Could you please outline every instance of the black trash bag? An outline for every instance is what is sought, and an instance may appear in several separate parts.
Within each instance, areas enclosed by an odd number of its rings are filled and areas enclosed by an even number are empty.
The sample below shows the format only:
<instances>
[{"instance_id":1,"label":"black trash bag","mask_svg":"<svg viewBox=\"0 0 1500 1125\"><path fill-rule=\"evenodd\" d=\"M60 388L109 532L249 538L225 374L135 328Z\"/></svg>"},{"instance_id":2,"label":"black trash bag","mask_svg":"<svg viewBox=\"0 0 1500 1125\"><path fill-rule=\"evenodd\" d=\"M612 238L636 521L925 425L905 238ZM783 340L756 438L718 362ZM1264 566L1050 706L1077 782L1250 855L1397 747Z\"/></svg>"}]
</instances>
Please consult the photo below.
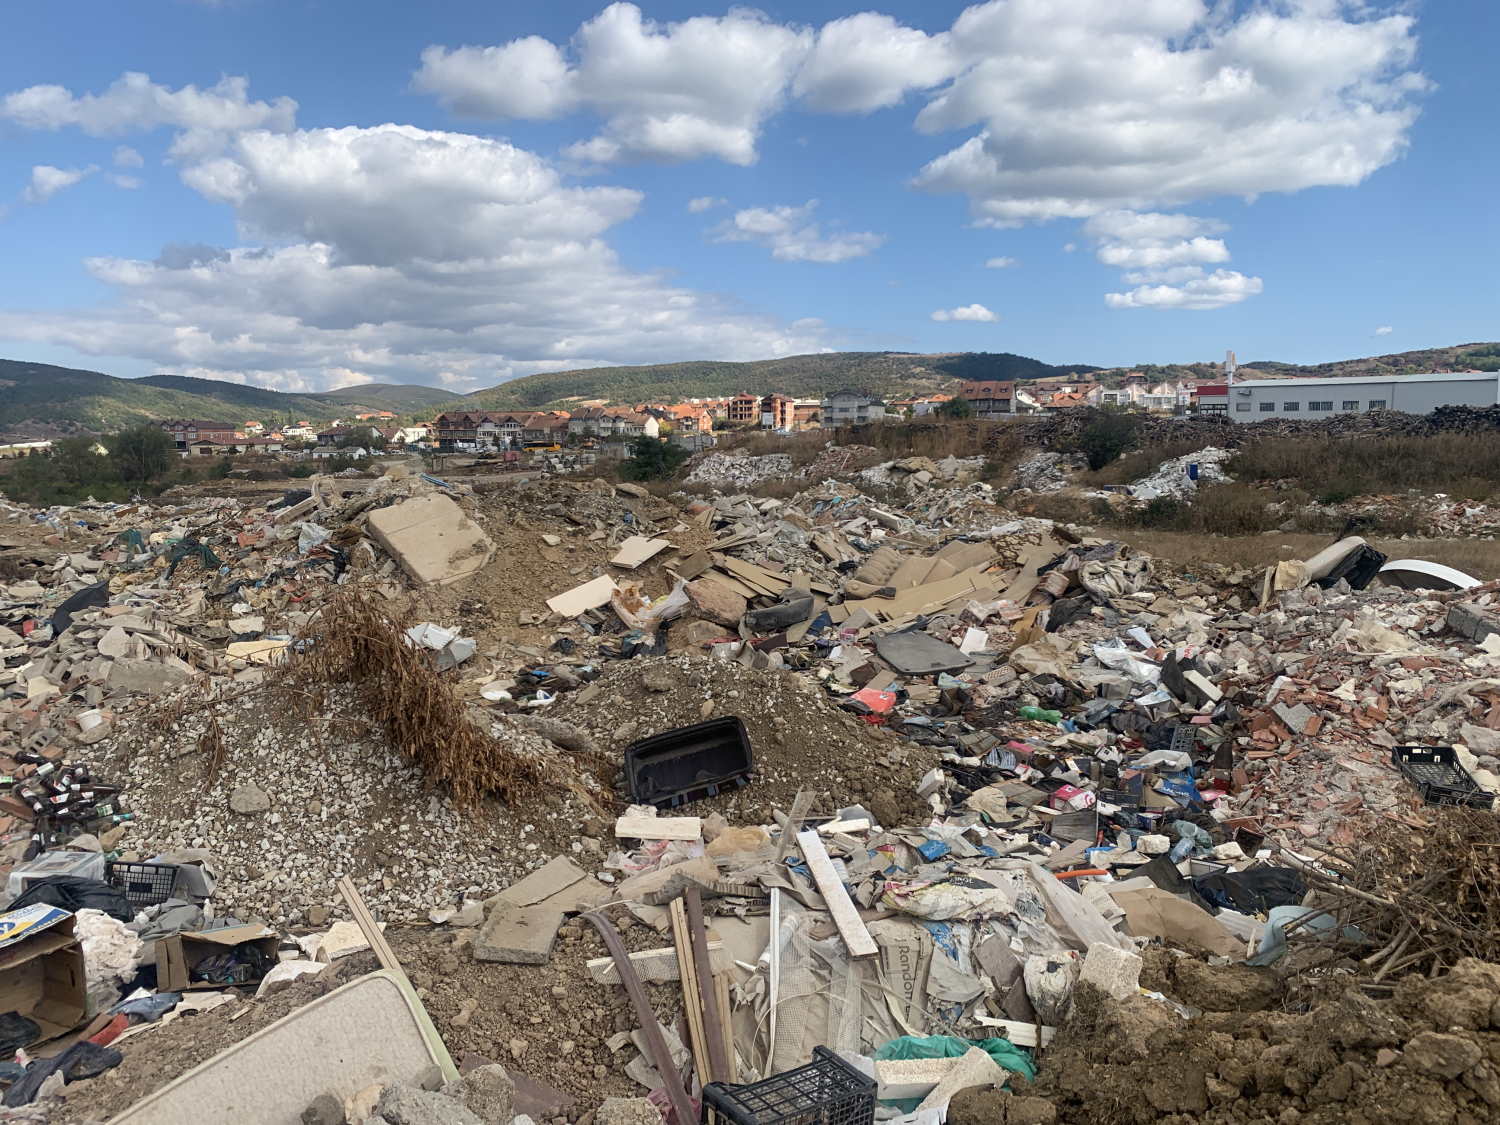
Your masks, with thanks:
<instances>
[{"instance_id":1,"label":"black trash bag","mask_svg":"<svg viewBox=\"0 0 1500 1125\"><path fill-rule=\"evenodd\" d=\"M239 944L225 952L212 955L198 962L191 971L191 980L220 985L239 985L251 983L264 977L277 963L276 957L267 953L253 942Z\"/></svg>"},{"instance_id":2,"label":"black trash bag","mask_svg":"<svg viewBox=\"0 0 1500 1125\"><path fill-rule=\"evenodd\" d=\"M1306 883L1295 869L1282 867L1257 867L1241 872L1224 872L1201 877L1193 881L1199 892L1216 907L1233 909L1246 914L1265 913L1274 907L1300 904L1307 891Z\"/></svg>"},{"instance_id":3,"label":"black trash bag","mask_svg":"<svg viewBox=\"0 0 1500 1125\"><path fill-rule=\"evenodd\" d=\"M108 581L104 581L85 588L76 592L57 607L50 620L54 641L70 627L73 613L86 609L107 606L109 599Z\"/></svg>"},{"instance_id":4,"label":"black trash bag","mask_svg":"<svg viewBox=\"0 0 1500 1125\"><path fill-rule=\"evenodd\" d=\"M74 912L83 909L99 910L123 922L131 922L136 914L123 891L103 881L71 876L53 876L34 881L8 908L11 912L36 903L41 903Z\"/></svg>"},{"instance_id":5,"label":"black trash bag","mask_svg":"<svg viewBox=\"0 0 1500 1125\"><path fill-rule=\"evenodd\" d=\"M0 1057L8 1058L14 1055L15 1051L36 1041L42 1034L40 1025L16 1011L8 1011L0 1015Z\"/></svg>"},{"instance_id":6,"label":"black trash bag","mask_svg":"<svg viewBox=\"0 0 1500 1125\"><path fill-rule=\"evenodd\" d=\"M120 1064L124 1055L114 1048L102 1047L86 1041L79 1041L52 1059L37 1059L27 1067L25 1074L6 1091L3 1101L4 1106L12 1108L29 1104L34 1101L41 1086L52 1073L61 1070L66 1084L94 1077Z\"/></svg>"}]
</instances>

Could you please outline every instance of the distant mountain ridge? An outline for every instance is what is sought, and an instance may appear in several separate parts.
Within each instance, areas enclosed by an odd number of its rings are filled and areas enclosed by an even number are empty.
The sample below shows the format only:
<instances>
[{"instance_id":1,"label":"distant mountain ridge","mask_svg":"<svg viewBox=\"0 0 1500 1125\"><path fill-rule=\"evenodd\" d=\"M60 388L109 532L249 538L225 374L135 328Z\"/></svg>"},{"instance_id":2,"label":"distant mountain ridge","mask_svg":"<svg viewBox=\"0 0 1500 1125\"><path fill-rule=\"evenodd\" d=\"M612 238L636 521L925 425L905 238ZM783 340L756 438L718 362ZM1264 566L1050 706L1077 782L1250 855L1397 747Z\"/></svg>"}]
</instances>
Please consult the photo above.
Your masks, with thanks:
<instances>
[{"instance_id":1,"label":"distant mountain ridge","mask_svg":"<svg viewBox=\"0 0 1500 1125\"><path fill-rule=\"evenodd\" d=\"M1222 367L1211 362L1107 368L1079 364L1055 365L1011 353L831 352L746 362L706 361L584 369L527 376L463 396L421 385L371 384L324 392L295 394L215 380L164 375L125 380L94 371L0 359L0 441L104 432L156 418L187 417L229 422L237 426L252 418L268 424L303 419L319 424L367 410L429 417L444 409L532 410L599 398L618 404L778 392L811 399L848 386L888 398L952 390L959 380L1034 380L1092 373L1107 380L1134 369L1154 379L1216 378ZM1294 376L1392 374L1469 367L1500 369L1500 343L1474 343L1311 365L1297 365L1268 360L1243 364L1241 372Z\"/></svg>"}]
</instances>

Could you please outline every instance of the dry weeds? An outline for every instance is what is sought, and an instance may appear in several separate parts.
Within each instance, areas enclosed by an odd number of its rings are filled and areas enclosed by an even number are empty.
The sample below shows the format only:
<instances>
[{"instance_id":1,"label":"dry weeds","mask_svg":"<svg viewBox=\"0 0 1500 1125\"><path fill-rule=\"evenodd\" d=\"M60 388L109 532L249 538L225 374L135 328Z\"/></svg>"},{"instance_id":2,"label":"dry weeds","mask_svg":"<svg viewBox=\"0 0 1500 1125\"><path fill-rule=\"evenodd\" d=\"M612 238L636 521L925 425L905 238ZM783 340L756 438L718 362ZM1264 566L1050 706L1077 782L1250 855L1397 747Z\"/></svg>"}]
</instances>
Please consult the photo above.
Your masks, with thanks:
<instances>
[{"instance_id":1,"label":"dry weeds","mask_svg":"<svg viewBox=\"0 0 1500 1125\"><path fill-rule=\"evenodd\" d=\"M1327 534L1274 532L1253 536L1225 537L1197 533L1128 528L1112 528L1101 532L1153 556L1181 565L1226 565L1259 568L1283 561L1308 558L1330 544L1334 536ZM1383 539L1366 537L1373 547L1394 559L1415 558L1450 566L1483 580L1500 578L1500 545L1493 541L1472 539Z\"/></svg>"},{"instance_id":2,"label":"dry weeds","mask_svg":"<svg viewBox=\"0 0 1500 1125\"><path fill-rule=\"evenodd\" d=\"M470 721L452 681L438 674L426 650L409 644L400 621L382 603L361 592L343 591L330 601L316 620L311 645L284 665L285 682L303 691L326 685L352 684L371 719L384 727L394 745L421 765L431 783L447 785L456 804L473 810L490 794L509 804L536 791L543 780L544 762L514 751Z\"/></svg>"}]
</instances>

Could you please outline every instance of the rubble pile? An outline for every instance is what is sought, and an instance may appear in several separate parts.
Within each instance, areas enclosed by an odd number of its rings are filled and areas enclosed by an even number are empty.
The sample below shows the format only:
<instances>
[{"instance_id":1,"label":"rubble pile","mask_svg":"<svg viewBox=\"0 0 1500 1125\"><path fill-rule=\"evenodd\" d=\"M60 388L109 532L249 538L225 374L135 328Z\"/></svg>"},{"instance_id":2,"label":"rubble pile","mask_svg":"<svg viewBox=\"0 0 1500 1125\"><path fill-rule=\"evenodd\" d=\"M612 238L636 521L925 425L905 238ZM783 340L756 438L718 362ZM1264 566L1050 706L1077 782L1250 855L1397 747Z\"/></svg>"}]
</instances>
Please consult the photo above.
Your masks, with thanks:
<instances>
[{"instance_id":1,"label":"rubble pile","mask_svg":"<svg viewBox=\"0 0 1500 1125\"><path fill-rule=\"evenodd\" d=\"M1013 489L1039 493L1051 493L1061 491L1070 486L1069 474L1087 470L1087 460L1082 454L1042 451L1030 455L1018 463L1012 471L1011 481Z\"/></svg>"},{"instance_id":2,"label":"rubble pile","mask_svg":"<svg viewBox=\"0 0 1500 1125\"><path fill-rule=\"evenodd\" d=\"M21 552L0 587L0 712L14 789L2 799L13 921L40 956L65 956L120 995L21 1013L20 1048L89 1029L62 1075L29 1054L6 1102L86 1114L93 1073L152 1073L141 1099L186 1068L131 1067L171 1027L134 1035L206 988L236 998L192 1020L232 1044L237 1009L267 1042L287 1045L357 988L388 989L411 1034L358 1048L315 1089L267 1089L331 1120L422 1121L640 1121L810 1066L871 1089L891 1110L996 1120L1335 1118L1331 1109L1438 1091L1454 1117L1489 1102L1488 1021L1456 1033L1422 1021L1423 996L1453 995L1500 970L1438 955L1432 985L1398 985L1378 1027L1318 1048L1349 1004L1378 1026L1357 994L1296 1015L1264 1014L1308 946L1359 982L1369 940L1323 910L1348 883L1347 850L1377 822L1430 831L1437 799L1489 810L1500 791L1500 582L1452 591L1385 588L1372 578L1382 558L1355 538L1255 579L1183 578L1129 547L1005 510L973 461L909 459L813 480L789 500L752 497L743 457L699 461L734 483L710 495L654 496L638 485L546 480L474 491L399 470L370 482L315 480L264 508L221 499L4 513ZM424 673L413 695L537 765L538 783L460 806L412 758L407 733L353 683L328 682L326 654L355 595L393 608ZM273 994L356 954L371 968L271 1022L261 1019ZM499 1063L516 1097L480 1112L455 1082ZM409 1041L368 1105L367 1055Z\"/></svg>"},{"instance_id":3,"label":"rubble pile","mask_svg":"<svg viewBox=\"0 0 1500 1125\"><path fill-rule=\"evenodd\" d=\"M1132 498L1148 501L1161 497L1191 498L1202 484L1222 483L1231 480L1223 466L1234 454L1232 450L1210 446L1200 450L1163 461L1152 473L1130 484L1129 491Z\"/></svg>"}]
</instances>

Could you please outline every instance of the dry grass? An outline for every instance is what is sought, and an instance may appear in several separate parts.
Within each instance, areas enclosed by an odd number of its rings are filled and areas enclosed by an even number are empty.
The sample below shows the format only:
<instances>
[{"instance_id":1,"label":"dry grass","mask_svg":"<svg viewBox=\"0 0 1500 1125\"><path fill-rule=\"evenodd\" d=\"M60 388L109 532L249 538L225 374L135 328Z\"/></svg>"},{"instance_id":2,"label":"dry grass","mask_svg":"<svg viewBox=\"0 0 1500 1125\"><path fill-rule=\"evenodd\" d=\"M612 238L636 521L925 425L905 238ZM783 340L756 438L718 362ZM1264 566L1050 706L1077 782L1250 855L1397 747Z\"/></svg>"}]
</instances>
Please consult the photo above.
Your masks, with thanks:
<instances>
[{"instance_id":1,"label":"dry grass","mask_svg":"<svg viewBox=\"0 0 1500 1125\"><path fill-rule=\"evenodd\" d=\"M371 720L385 727L393 743L422 767L431 783L448 785L456 805L473 809L489 794L509 803L537 791L544 779L543 762L517 753L470 721L452 682L437 672L426 651L407 643L401 622L380 602L357 591L344 591L331 600L317 619L312 646L283 665L286 682L302 693L335 684L352 684Z\"/></svg>"},{"instance_id":2,"label":"dry grass","mask_svg":"<svg viewBox=\"0 0 1500 1125\"><path fill-rule=\"evenodd\" d=\"M1190 439L1152 445L1127 453L1100 469L1082 474L1079 479L1085 485L1091 487L1129 484L1154 472L1164 461L1196 452L1204 447L1202 440Z\"/></svg>"},{"instance_id":3,"label":"dry grass","mask_svg":"<svg viewBox=\"0 0 1500 1125\"><path fill-rule=\"evenodd\" d=\"M1355 926L1369 941L1355 952L1362 967L1378 979L1407 972L1436 976L1466 956L1488 961L1500 958L1500 870L1495 863L1500 851L1500 820L1492 812L1453 807L1432 808L1432 827L1419 835L1396 821L1381 821L1347 852L1333 851L1334 858L1344 870L1344 876L1331 878L1314 871L1304 872L1321 893L1317 904L1338 920L1340 926Z\"/></svg>"},{"instance_id":4,"label":"dry grass","mask_svg":"<svg viewBox=\"0 0 1500 1125\"><path fill-rule=\"evenodd\" d=\"M1483 499L1500 494L1500 442L1491 434L1452 433L1423 436L1352 437L1329 440L1290 438L1263 440L1245 446L1225 468L1234 479L1268 481L1293 481L1323 502L1336 502L1360 495L1379 495L1411 489L1439 490L1464 499Z\"/></svg>"},{"instance_id":5,"label":"dry grass","mask_svg":"<svg viewBox=\"0 0 1500 1125\"><path fill-rule=\"evenodd\" d=\"M1194 533L1118 527L1101 532L1159 558L1186 566L1210 564L1259 568L1282 561L1308 558L1330 544L1332 537L1327 534L1273 532L1254 536L1226 537ZM1395 540L1374 538L1369 540L1373 547L1394 559L1416 558L1453 567L1483 580L1500 577L1500 546L1491 541L1469 539Z\"/></svg>"}]
</instances>

